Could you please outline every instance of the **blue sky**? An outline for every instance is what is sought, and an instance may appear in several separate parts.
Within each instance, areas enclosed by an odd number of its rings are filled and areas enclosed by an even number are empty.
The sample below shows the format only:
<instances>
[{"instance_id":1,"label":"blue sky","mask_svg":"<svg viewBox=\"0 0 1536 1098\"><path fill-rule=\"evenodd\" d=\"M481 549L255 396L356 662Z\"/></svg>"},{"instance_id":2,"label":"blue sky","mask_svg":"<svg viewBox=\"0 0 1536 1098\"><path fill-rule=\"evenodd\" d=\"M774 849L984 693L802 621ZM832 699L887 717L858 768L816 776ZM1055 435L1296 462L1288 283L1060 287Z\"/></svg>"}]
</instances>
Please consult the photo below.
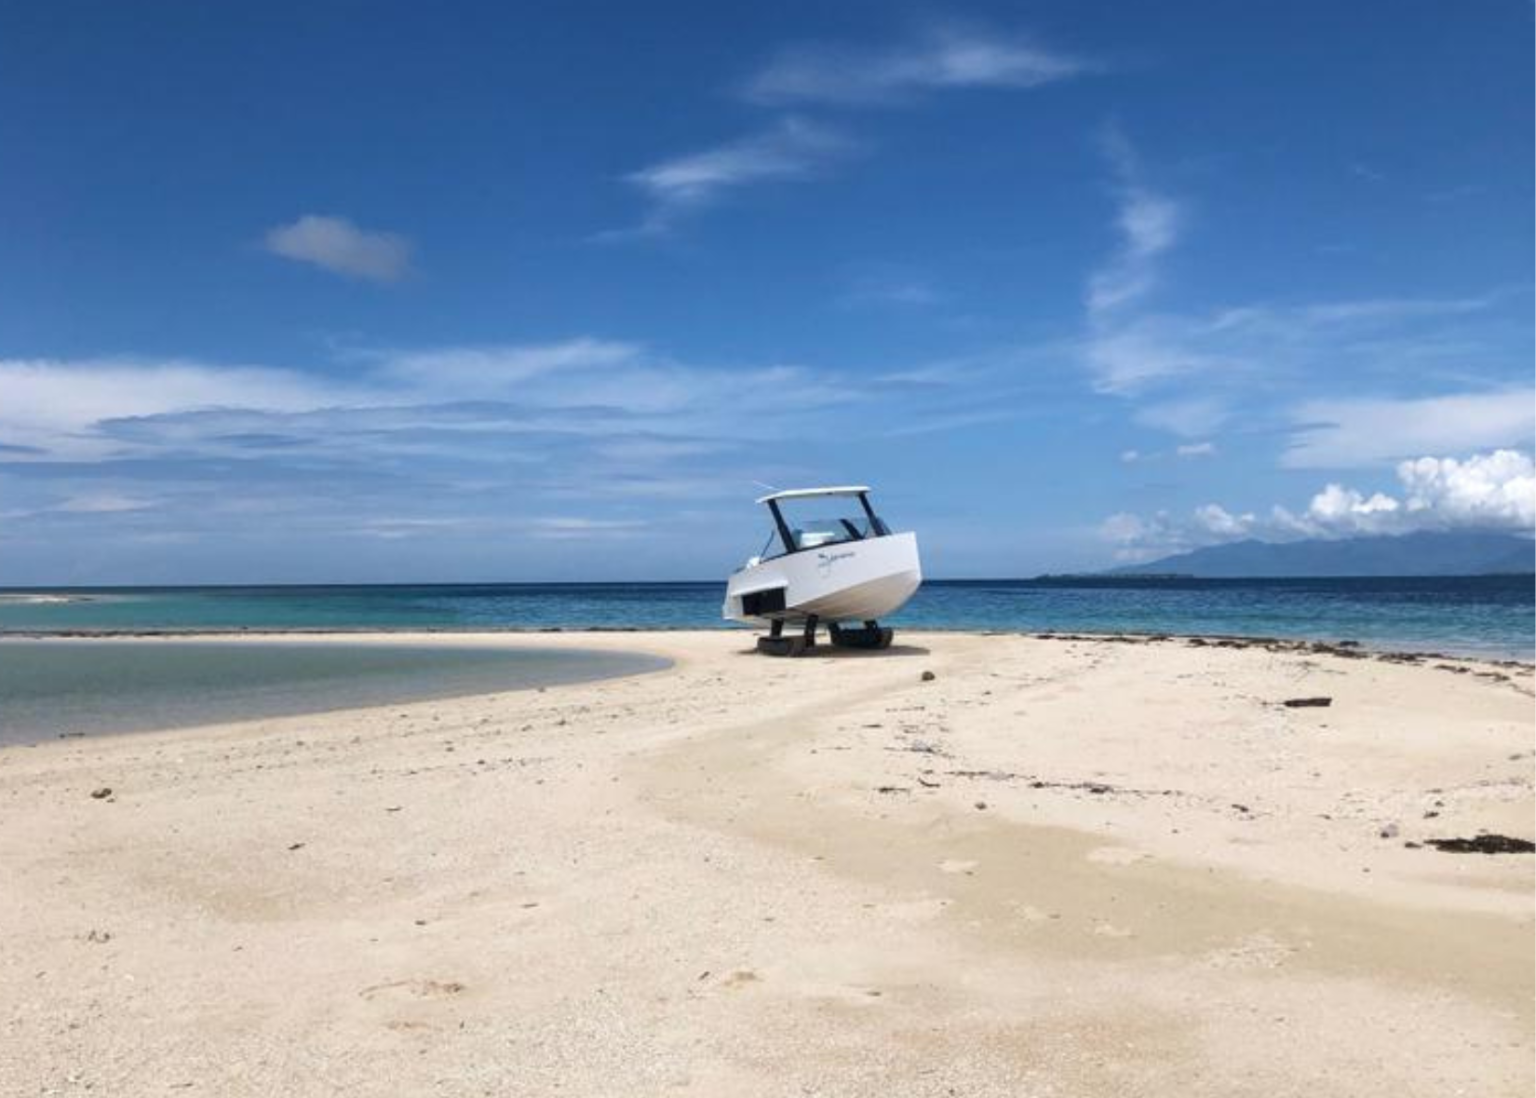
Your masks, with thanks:
<instances>
[{"instance_id":1,"label":"blue sky","mask_svg":"<svg viewBox=\"0 0 1536 1098\"><path fill-rule=\"evenodd\" d=\"M1532 15L1529 3L836 5L576 4L11 5L0 17L0 241L0 583L197 582L715 578L758 544L757 484L872 483L894 524L919 529L932 576L1001 576L1105 566L1217 541L1466 527L1528 531L1532 523Z\"/></svg>"}]
</instances>

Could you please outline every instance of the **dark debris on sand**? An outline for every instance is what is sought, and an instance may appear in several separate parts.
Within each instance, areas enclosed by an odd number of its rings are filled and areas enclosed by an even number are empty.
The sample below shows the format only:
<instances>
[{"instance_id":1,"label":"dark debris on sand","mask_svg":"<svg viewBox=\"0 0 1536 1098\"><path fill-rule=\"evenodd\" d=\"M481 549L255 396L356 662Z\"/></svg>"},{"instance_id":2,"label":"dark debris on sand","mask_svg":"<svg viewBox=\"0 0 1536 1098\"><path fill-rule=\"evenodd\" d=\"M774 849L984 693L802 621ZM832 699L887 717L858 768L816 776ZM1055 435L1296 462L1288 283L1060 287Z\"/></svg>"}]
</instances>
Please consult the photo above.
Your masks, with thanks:
<instances>
[{"instance_id":1,"label":"dark debris on sand","mask_svg":"<svg viewBox=\"0 0 1536 1098\"><path fill-rule=\"evenodd\" d=\"M1423 844L1444 852L1459 853L1510 854L1531 853L1536 852L1536 844L1524 839L1501 835L1484 833L1470 838L1426 839Z\"/></svg>"}]
</instances>

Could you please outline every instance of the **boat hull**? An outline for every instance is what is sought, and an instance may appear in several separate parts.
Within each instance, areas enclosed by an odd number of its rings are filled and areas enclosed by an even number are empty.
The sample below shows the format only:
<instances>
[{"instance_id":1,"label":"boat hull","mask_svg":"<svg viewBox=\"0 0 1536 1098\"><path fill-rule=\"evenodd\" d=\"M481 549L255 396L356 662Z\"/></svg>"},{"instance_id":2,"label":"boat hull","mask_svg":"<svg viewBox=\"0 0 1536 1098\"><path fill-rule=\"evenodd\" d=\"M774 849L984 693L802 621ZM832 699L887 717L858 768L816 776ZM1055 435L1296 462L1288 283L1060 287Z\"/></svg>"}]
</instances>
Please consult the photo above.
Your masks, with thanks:
<instances>
[{"instance_id":1,"label":"boat hull","mask_svg":"<svg viewBox=\"0 0 1536 1098\"><path fill-rule=\"evenodd\" d=\"M731 577L722 611L725 619L755 624L804 621L815 615L822 623L875 620L895 612L910 599L923 581L915 534L903 533L829 545L769 559L743 569Z\"/></svg>"}]
</instances>

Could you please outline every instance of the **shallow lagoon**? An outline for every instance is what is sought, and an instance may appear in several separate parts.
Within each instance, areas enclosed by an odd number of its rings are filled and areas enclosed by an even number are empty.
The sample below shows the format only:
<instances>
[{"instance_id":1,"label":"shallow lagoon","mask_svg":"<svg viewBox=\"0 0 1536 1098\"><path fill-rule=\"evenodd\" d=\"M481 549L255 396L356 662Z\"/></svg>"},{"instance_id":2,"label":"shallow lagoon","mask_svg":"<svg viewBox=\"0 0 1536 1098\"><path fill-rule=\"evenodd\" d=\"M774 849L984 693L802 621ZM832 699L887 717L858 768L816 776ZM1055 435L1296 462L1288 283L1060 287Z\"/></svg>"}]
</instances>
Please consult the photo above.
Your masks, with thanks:
<instances>
[{"instance_id":1,"label":"shallow lagoon","mask_svg":"<svg viewBox=\"0 0 1536 1098\"><path fill-rule=\"evenodd\" d=\"M0 640L0 744L28 743L58 737L181 727L494 692L592 680L661 669L669 661L644 654L462 645L368 644L314 642L64 639L36 640Z\"/></svg>"}]
</instances>

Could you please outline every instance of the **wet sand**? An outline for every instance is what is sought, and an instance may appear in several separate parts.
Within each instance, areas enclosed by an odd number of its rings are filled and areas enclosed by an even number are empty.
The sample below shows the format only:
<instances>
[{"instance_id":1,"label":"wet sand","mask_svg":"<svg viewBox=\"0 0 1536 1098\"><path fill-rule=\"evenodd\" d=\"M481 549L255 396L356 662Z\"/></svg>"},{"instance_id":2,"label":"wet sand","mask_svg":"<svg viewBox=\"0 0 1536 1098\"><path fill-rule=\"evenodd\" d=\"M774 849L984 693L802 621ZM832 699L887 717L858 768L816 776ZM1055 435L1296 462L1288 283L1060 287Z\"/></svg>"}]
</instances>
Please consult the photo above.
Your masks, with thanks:
<instances>
[{"instance_id":1,"label":"wet sand","mask_svg":"<svg viewBox=\"0 0 1536 1098\"><path fill-rule=\"evenodd\" d=\"M1429 842L1489 834L1533 838L1531 669L1425 657L1400 661L1298 646L906 633L893 650L778 661L752 655L744 633L488 636L486 643L645 651L675 660L672 669L621 680L0 750L0 1091L6 1094L881 1095L1522 1095L1532 1092L1533 855L1442 852Z\"/></svg>"}]
</instances>

